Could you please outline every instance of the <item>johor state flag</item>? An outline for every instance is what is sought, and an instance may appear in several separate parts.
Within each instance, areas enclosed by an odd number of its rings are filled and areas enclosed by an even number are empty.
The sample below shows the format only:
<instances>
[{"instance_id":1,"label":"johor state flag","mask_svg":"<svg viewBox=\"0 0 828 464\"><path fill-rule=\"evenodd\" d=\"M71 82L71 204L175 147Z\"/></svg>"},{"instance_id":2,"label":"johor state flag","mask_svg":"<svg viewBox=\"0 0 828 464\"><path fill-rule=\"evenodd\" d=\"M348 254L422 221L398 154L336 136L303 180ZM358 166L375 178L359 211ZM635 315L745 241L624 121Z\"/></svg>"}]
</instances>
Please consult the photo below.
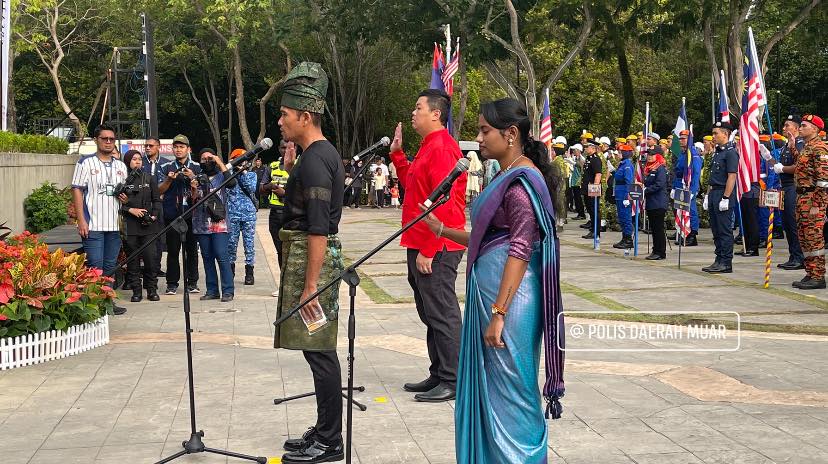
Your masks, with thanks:
<instances>
[{"instance_id":1,"label":"johor state flag","mask_svg":"<svg viewBox=\"0 0 828 464\"><path fill-rule=\"evenodd\" d=\"M752 35L752 30L749 29L749 40L745 55L744 74L745 78L742 105L742 112L739 128L739 158L737 192L739 197L750 190L751 184L758 182L759 178L760 155L759 150L759 130L760 106L765 103L764 91L762 84L761 75L756 57L755 47Z\"/></svg>"}]
</instances>

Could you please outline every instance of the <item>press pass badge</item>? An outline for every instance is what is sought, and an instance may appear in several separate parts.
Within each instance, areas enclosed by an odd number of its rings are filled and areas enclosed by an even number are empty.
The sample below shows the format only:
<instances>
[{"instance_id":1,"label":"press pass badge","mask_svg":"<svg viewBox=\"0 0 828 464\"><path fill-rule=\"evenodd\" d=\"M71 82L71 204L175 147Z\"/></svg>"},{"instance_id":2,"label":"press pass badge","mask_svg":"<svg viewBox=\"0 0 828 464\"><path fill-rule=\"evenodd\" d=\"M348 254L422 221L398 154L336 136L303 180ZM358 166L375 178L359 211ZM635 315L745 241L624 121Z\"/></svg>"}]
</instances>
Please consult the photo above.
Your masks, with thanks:
<instances>
[{"instance_id":1,"label":"press pass badge","mask_svg":"<svg viewBox=\"0 0 828 464\"><path fill-rule=\"evenodd\" d=\"M105 194L108 196L113 196L114 194L114 187L116 187L112 184L106 184L105 189Z\"/></svg>"}]
</instances>

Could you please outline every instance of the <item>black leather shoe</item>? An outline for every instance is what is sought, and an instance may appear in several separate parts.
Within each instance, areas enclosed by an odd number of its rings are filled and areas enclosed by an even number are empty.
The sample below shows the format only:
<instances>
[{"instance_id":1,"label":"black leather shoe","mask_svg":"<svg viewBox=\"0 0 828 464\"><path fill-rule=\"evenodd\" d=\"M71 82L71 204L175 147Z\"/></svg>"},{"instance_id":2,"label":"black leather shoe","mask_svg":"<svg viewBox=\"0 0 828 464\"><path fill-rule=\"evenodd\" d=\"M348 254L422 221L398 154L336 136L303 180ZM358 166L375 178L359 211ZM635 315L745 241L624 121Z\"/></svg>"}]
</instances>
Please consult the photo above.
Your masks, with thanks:
<instances>
[{"instance_id":1,"label":"black leather shoe","mask_svg":"<svg viewBox=\"0 0 828 464\"><path fill-rule=\"evenodd\" d=\"M302 436L301 438L293 439L289 439L284 442L283 447L286 451L298 451L307 445L308 446L312 445L314 437L317 431L316 426L309 428Z\"/></svg>"},{"instance_id":2,"label":"black leather shoe","mask_svg":"<svg viewBox=\"0 0 828 464\"><path fill-rule=\"evenodd\" d=\"M804 278L798 281L794 281L791 285L796 288L800 288L800 286L801 284L809 282L811 280L810 276L807 276L807 274Z\"/></svg>"},{"instance_id":3,"label":"black leather shoe","mask_svg":"<svg viewBox=\"0 0 828 464\"><path fill-rule=\"evenodd\" d=\"M691 233L686 239L684 245L685 246L687 247L698 246L697 236L695 233Z\"/></svg>"},{"instance_id":4,"label":"black leather shoe","mask_svg":"<svg viewBox=\"0 0 828 464\"><path fill-rule=\"evenodd\" d=\"M148 290L147 295L147 299L150 301L159 301L160 299L159 294L158 296L157 290Z\"/></svg>"},{"instance_id":5,"label":"black leather shoe","mask_svg":"<svg viewBox=\"0 0 828 464\"><path fill-rule=\"evenodd\" d=\"M785 237L784 230L778 229L780 228L775 228L773 232L773 239L784 239Z\"/></svg>"},{"instance_id":6,"label":"black leather shoe","mask_svg":"<svg viewBox=\"0 0 828 464\"><path fill-rule=\"evenodd\" d=\"M220 296L218 295L205 294L200 297L199 300L203 301L210 300L216 300L220 299Z\"/></svg>"},{"instance_id":7,"label":"black leather shoe","mask_svg":"<svg viewBox=\"0 0 828 464\"><path fill-rule=\"evenodd\" d=\"M585 229L590 229L592 228L592 224L591 222L587 222L585 223L580 225L579 227Z\"/></svg>"},{"instance_id":8,"label":"black leather shoe","mask_svg":"<svg viewBox=\"0 0 828 464\"><path fill-rule=\"evenodd\" d=\"M796 287L800 289L806 290L819 289L826 289L826 282L824 278L820 279L810 279L804 282L800 282Z\"/></svg>"},{"instance_id":9,"label":"black leather shoe","mask_svg":"<svg viewBox=\"0 0 828 464\"><path fill-rule=\"evenodd\" d=\"M141 302L142 300L142 295L140 294L133 294L130 300L130 301L134 303Z\"/></svg>"},{"instance_id":10,"label":"black leather shoe","mask_svg":"<svg viewBox=\"0 0 828 464\"><path fill-rule=\"evenodd\" d=\"M582 236L582 238L587 239L594 239L594 235L592 231L591 231L586 234Z\"/></svg>"},{"instance_id":11,"label":"black leather shoe","mask_svg":"<svg viewBox=\"0 0 828 464\"><path fill-rule=\"evenodd\" d=\"M127 311L128 310L124 307L113 305L113 314L116 315L122 315L126 313Z\"/></svg>"},{"instance_id":12,"label":"black leather shoe","mask_svg":"<svg viewBox=\"0 0 828 464\"><path fill-rule=\"evenodd\" d=\"M442 402L455 399L456 393L455 388L447 385L441 382L441 383L427 392L415 395L415 400L422 402Z\"/></svg>"},{"instance_id":13,"label":"black leather shoe","mask_svg":"<svg viewBox=\"0 0 828 464\"><path fill-rule=\"evenodd\" d=\"M666 259L666 256L660 255L654 253L652 254L651 254L644 259L648 260L662 260Z\"/></svg>"},{"instance_id":14,"label":"black leather shoe","mask_svg":"<svg viewBox=\"0 0 828 464\"><path fill-rule=\"evenodd\" d=\"M222 294L220 301L223 302L229 302L233 301L234 297L234 295L232 294L224 294L223 296Z\"/></svg>"},{"instance_id":15,"label":"black leather shoe","mask_svg":"<svg viewBox=\"0 0 828 464\"><path fill-rule=\"evenodd\" d=\"M740 245L742 244L743 239L742 235L737 235L734 239L734 243Z\"/></svg>"},{"instance_id":16,"label":"black leather shoe","mask_svg":"<svg viewBox=\"0 0 828 464\"><path fill-rule=\"evenodd\" d=\"M340 461L344 459L344 454L342 442L332 445L326 445L314 439L300 450L294 451L287 453L282 456L282 463L286 464L301 463L316 463Z\"/></svg>"},{"instance_id":17,"label":"black leather shoe","mask_svg":"<svg viewBox=\"0 0 828 464\"><path fill-rule=\"evenodd\" d=\"M719 265L715 265L707 270L706 272L713 274L722 273L732 273L732 267L730 266L726 266L722 264L717 264Z\"/></svg>"},{"instance_id":18,"label":"black leather shoe","mask_svg":"<svg viewBox=\"0 0 828 464\"><path fill-rule=\"evenodd\" d=\"M409 392L423 393L429 391L440 384L439 378L430 377L418 383L408 383L404 384L403 389Z\"/></svg>"},{"instance_id":19,"label":"black leather shoe","mask_svg":"<svg viewBox=\"0 0 828 464\"><path fill-rule=\"evenodd\" d=\"M797 262L787 261L789 262L782 263L778 265L776 266L784 270L797 270L804 269L804 264L801 262Z\"/></svg>"},{"instance_id":20,"label":"black leather shoe","mask_svg":"<svg viewBox=\"0 0 828 464\"><path fill-rule=\"evenodd\" d=\"M720 262L716 261L714 263L708 266L702 268L701 270L705 272L709 272L709 270L719 265L719 263Z\"/></svg>"},{"instance_id":21,"label":"black leather shoe","mask_svg":"<svg viewBox=\"0 0 828 464\"><path fill-rule=\"evenodd\" d=\"M755 250L740 251L733 254L744 257L755 257L759 256L758 249L753 249Z\"/></svg>"}]
</instances>

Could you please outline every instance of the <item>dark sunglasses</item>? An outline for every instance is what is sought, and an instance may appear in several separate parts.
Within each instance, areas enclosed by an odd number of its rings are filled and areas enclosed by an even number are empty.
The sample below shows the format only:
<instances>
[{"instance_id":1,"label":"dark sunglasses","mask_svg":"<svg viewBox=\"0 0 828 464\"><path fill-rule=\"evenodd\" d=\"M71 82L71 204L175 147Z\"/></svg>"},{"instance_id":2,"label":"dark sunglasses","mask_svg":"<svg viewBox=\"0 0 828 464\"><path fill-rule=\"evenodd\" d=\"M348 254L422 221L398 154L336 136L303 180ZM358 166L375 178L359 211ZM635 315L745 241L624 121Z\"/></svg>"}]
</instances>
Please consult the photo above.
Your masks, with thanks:
<instances>
[{"instance_id":1,"label":"dark sunglasses","mask_svg":"<svg viewBox=\"0 0 828 464\"><path fill-rule=\"evenodd\" d=\"M98 137L98 140L100 140L104 142L114 142L116 139L113 137Z\"/></svg>"}]
</instances>

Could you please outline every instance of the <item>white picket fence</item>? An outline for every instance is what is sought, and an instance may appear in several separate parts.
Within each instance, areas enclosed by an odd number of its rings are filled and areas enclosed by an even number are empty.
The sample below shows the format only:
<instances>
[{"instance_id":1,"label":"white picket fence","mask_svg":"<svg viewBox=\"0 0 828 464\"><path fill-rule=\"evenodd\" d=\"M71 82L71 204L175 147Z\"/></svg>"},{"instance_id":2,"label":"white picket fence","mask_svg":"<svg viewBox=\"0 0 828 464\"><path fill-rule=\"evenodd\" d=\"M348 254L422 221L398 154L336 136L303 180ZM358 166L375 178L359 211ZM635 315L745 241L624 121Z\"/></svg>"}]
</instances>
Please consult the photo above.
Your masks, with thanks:
<instances>
[{"instance_id":1,"label":"white picket fence","mask_svg":"<svg viewBox=\"0 0 828 464\"><path fill-rule=\"evenodd\" d=\"M73 326L64 331L55 330L15 337L0 338L0 370L10 369L40 363L73 355L107 344L109 340L109 330L108 315L93 322L77 326Z\"/></svg>"}]
</instances>

